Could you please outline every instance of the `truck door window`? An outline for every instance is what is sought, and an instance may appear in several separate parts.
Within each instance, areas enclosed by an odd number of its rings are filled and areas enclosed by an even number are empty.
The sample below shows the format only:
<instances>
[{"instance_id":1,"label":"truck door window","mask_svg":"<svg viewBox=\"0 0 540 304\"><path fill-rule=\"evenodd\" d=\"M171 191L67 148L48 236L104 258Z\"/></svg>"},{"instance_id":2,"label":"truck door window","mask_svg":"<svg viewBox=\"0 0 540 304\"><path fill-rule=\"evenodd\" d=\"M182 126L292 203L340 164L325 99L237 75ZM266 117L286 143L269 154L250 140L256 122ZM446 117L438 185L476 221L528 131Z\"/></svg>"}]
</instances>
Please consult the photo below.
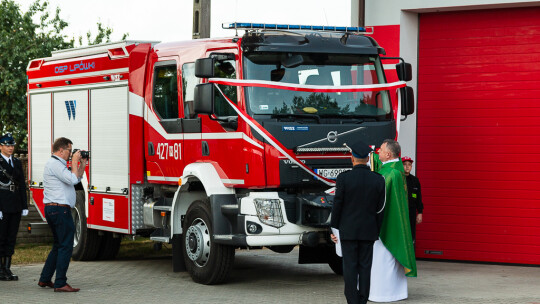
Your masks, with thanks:
<instances>
[{"instance_id":1,"label":"truck door window","mask_svg":"<svg viewBox=\"0 0 540 304\"><path fill-rule=\"evenodd\" d=\"M214 68L214 73L216 78L221 78L236 79L237 77L235 60L226 60L218 61L217 59ZM215 112L216 116L237 116L237 113L231 107L222 95L216 88L215 97ZM224 94L235 103L237 103L237 89L235 86L231 86L219 85Z\"/></svg>"},{"instance_id":2,"label":"truck door window","mask_svg":"<svg viewBox=\"0 0 540 304\"><path fill-rule=\"evenodd\" d=\"M184 114L184 118L193 118L197 116L193 111L194 90L199 81L195 74L195 63L185 63L182 67L182 82L183 100Z\"/></svg>"},{"instance_id":3,"label":"truck door window","mask_svg":"<svg viewBox=\"0 0 540 304\"><path fill-rule=\"evenodd\" d=\"M178 99L177 76L177 70L175 62L174 64L160 65L156 65L154 69L153 105L156 113L163 119L178 118Z\"/></svg>"}]
</instances>

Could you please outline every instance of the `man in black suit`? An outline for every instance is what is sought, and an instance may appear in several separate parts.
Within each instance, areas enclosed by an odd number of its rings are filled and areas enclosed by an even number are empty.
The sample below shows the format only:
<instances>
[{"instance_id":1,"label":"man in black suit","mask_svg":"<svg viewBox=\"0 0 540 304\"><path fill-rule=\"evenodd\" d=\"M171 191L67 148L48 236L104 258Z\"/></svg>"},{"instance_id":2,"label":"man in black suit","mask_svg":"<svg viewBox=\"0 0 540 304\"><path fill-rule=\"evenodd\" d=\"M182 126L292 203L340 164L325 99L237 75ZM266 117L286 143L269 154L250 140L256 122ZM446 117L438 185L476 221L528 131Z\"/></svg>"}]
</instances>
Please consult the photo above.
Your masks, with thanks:
<instances>
[{"instance_id":1,"label":"man in black suit","mask_svg":"<svg viewBox=\"0 0 540 304\"><path fill-rule=\"evenodd\" d=\"M367 164L371 148L362 142L351 144L353 169L342 173L337 177L335 195L331 219L331 227L339 230L339 239L341 244L343 259L343 273L345 284L345 295L348 303L367 303L370 289L370 281L374 242L378 237L384 214L385 192L385 182L382 176L370 170ZM331 235L332 239L337 242L336 236Z\"/></svg>"},{"instance_id":2,"label":"man in black suit","mask_svg":"<svg viewBox=\"0 0 540 304\"><path fill-rule=\"evenodd\" d=\"M10 133L0 137L0 235L0 257L1 261L0 272L0 280L7 281L18 280L18 277L11 272L10 267L20 221L22 216L28 215L27 203L26 184L21 161L13 156L15 142Z\"/></svg>"}]
</instances>

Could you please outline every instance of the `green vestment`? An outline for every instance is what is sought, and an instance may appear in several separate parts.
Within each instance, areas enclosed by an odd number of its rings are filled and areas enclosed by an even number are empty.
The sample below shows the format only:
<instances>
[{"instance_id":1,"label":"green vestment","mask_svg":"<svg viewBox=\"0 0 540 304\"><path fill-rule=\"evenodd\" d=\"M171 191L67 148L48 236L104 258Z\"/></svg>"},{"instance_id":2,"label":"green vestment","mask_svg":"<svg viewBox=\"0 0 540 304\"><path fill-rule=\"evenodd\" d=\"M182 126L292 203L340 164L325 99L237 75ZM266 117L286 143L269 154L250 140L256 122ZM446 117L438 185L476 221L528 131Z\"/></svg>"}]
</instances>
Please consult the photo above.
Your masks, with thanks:
<instances>
[{"instance_id":1,"label":"green vestment","mask_svg":"<svg viewBox=\"0 0 540 304\"><path fill-rule=\"evenodd\" d=\"M377 154L372 153L372 165L375 171L382 175L385 179L386 189L386 202L384 212L384 217L380 233L380 239L384 245L404 268L406 276L413 277L417 277L416 263L408 212L408 202L406 180L404 173L403 163L400 161L387 163L383 165L380 161Z\"/></svg>"}]
</instances>

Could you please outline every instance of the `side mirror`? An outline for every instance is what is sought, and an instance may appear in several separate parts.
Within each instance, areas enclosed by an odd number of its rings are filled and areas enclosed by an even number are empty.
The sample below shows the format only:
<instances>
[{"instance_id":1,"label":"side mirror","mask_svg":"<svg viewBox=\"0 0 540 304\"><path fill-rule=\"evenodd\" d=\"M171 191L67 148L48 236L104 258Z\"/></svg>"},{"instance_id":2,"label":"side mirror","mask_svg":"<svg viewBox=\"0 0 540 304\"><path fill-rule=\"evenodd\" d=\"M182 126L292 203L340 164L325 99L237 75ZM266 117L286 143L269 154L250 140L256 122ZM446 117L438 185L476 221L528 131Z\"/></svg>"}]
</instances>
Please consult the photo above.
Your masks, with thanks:
<instances>
[{"instance_id":1,"label":"side mirror","mask_svg":"<svg viewBox=\"0 0 540 304\"><path fill-rule=\"evenodd\" d=\"M401 103L401 115L406 115L404 116L410 115L414 113L414 93L412 88L408 86L405 87L401 88L400 87Z\"/></svg>"},{"instance_id":2,"label":"side mirror","mask_svg":"<svg viewBox=\"0 0 540 304\"><path fill-rule=\"evenodd\" d=\"M198 114L208 114L210 115L214 113L214 84L210 83L205 83L203 84L199 84L195 86L194 99L194 112Z\"/></svg>"},{"instance_id":3,"label":"side mirror","mask_svg":"<svg viewBox=\"0 0 540 304\"><path fill-rule=\"evenodd\" d=\"M209 78L214 77L214 58L200 58L195 61L195 76L201 78Z\"/></svg>"},{"instance_id":4,"label":"side mirror","mask_svg":"<svg viewBox=\"0 0 540 304\"><path fill-rule=\"evenodd\" d=\"M398 78L401 81L408 81L412 80L412 65L408 63L404 62L399 62L401 63L396 64L396 70Z\"/></svg>"}]
</instances>

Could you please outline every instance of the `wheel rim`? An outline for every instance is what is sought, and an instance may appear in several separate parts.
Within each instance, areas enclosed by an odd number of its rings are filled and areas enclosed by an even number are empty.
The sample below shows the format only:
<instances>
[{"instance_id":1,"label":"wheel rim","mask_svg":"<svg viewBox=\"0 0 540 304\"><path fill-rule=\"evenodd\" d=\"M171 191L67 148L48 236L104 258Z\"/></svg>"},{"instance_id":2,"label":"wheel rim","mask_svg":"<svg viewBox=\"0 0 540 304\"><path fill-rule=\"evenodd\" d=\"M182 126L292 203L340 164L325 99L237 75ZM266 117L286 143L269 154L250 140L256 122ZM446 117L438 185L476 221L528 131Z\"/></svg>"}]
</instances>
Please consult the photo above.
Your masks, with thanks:
<instances>
[{"instance_id":1,"label":"wheel rim","mask_svg":"<svg viewBox=\"0 0 540 304\"><path fill-rule=\"evenodd\" d=\"M76 247L78 244L80 240L82 227L82 223L79 210L78 211L77 207L71 209L73 210L71 211L74 222L75 229L74 240L73 246Z\"/></svg>"},{"instance_id":2,"label":"wheel rim","mask_svg":"<svg viewBox=\"0 0 540 304\"><path fill-rule=\"evenodd\" d=\"M202 219L198 218L193 221L191 225L187 230L185 234L185 241L186 253L189 258L193 263L199 267L204 267L208 261L210 254L210 235L208 227Z\"/></svg>"}]
</instances>

